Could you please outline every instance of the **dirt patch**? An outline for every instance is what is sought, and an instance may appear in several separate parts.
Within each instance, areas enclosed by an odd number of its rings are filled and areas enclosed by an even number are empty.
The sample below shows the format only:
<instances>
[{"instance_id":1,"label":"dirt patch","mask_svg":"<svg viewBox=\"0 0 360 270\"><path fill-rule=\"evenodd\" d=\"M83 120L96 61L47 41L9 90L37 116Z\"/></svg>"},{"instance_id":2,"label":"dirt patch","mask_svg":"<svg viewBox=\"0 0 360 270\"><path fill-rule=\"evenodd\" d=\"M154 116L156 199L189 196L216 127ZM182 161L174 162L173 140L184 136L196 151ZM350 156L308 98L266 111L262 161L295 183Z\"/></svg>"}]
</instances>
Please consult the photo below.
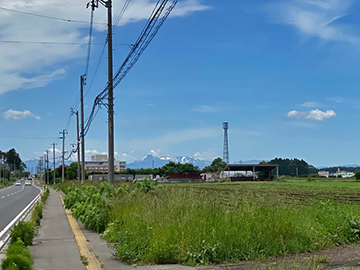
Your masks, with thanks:
<instances>
[{"instance_id":1,"label":"dirt patch","mask_svg":"<svg viewBox=\"0 0 360 270\"><path fill-rule=\"evenodd\" d=\"M336 247L326 250L316 251L309 253L303 253L295 255L260 261L243 262L236 264L225 264L210 266L197 267L196 269L203 270L223 270L252 269L318 269L329 269L356 268L360 268L360 244L351 244L353 245Z\"/></svg>"}]
</instances>

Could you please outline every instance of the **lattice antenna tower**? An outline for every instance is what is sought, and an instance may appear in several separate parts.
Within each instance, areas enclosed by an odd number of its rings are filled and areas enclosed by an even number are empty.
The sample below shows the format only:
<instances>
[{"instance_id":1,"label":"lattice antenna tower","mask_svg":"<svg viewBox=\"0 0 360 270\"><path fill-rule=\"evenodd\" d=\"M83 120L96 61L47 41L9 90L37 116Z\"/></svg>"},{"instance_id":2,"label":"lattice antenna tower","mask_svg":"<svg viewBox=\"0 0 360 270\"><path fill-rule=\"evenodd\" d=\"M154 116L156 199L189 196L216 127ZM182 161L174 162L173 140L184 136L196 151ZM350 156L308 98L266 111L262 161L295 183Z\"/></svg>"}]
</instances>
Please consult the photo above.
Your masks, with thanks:
<instances>
[{"instance_id":1,"label":"lattice antenna tower","mask_svg":"<svg viewBox=\"0 0 360 270\"><path fill-rule=\"evenodd\" d=\"M229 164L229 157L228 140L228 122L223 122L224 136L223 154L223 158L224 162L227 162L225 163Z\"/></svg>"}]
</instances>

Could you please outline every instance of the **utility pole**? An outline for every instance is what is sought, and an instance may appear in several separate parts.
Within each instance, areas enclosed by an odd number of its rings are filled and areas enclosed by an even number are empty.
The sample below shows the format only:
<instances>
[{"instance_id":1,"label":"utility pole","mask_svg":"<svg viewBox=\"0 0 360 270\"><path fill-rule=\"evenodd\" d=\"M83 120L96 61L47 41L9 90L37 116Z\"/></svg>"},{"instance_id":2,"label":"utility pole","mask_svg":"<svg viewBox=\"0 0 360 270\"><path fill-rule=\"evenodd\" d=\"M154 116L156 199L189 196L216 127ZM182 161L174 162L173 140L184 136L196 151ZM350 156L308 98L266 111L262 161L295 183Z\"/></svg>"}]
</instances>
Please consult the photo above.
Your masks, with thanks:
<instances>
[{"instance_id":1,"label":"utility pole","mask_svg":"<svg viewBox=\"0 0 360 270\"><path fill-rule=\"evenodd\" d=\"M106 6L108 10L108 34L107 38L108 44L108 160L108 180L110 184L114 184L114 115L113 92L113 66L112 43L112 4L111 0L106 1Z\"/></svg>"},{"instance_id":2,"label":"utility pole","mask_svg":"<svg viewBox=\"0 0 360 270\"><path fill-rule=\"evenodd\" d=\"M39 178L41 179L43 177L42 173L43 175L43 158L45 157L41 156L40 156L39 160L38 173Z\"/></svg>"},{"instance_id":3,"label":"utility pole","mask_svg":"<svg viewBox=\"0 0 360 270\"><path fill-rule=\"evenodd\" d=\"M56 166L55 161L55 143L52 144L53 148L53 183L55 186L56 182L56 178L55 167Z\"/></svg>"},{"instance_id":4,"label":"utility pole","mask_svg":"<svg viewBox=\"0 0 360 270\"><path fill-rule=\"evenodd\" d=\"M107 8L108 14L108 32L107 36L108 50L108 82L107 86L108 92L108 149L108 182L113 185L114 181L114 105L113 100L114 102L113 93L113 65L112 42L112 1L110 0L106 1L102 0L96 0L92 0L91 5L93 10L98 7L98 2L100 2L103 6Z\"/></svg>"},{"instance_id":5,"label":"utility pole","mask_svg":"<svg viewBox=\"0 0 360 270\"><path fill-rule=\"evenodd\" d=\"M44 152L44 161L43 165L44 177L44 181L45 185L47 181L46 166L46 161L47 163L46 159L46 155Z\"/></svg>"},{"instance_id":6,"label":"utility pole","mask_svg":"<svg viewBox=\"0 0 360 270\"><path fill-rule=\"evenodd\" d=\"M79 118L78 111L76 111L77 128L77 151L78 167L78 172L77 174L79 182L81 178L80 159L80 142L79 125Z\"/></svg>"},{"instance_id":7,"label":"utility pole","mask_svg":"<svg viewBox=\"0 0 360 270\"><path fill-rule=\"evenodd\" d=\"M50 183L49 174L49 157L48 153L49 155L49 150L46 150L46 177L47 181L46 179L46 184L49 184Z\"/></svg>"},{"instance_id":8,"label":"utility pole","mask_svg":"<svg viewBox=\"0 0 360 270\"><path fill-rule=\"evenodd\" d=\"M62 133L62 137L59 138L63 140L63 144L62 159L62 183L64 182L65 164L64 166L65 160L65 137L67 133L68 132L64 129L60 134Z\"/></svg>"},{"instance_id":9,"label":"utility pole","mask_svg":"<svg viewBox=\"0 0 360 270\"><path fill-rule=\"evenodd\" d=\"M85 83L85 80L83 75L81 75L80 80L81 92L80 90L81 112L81 130L80 134L81 138L81 181L84 181L85 179L85 143L84 124L84 102L83 91L83 87ZM80 154L78 151L78 155Z\"/></svg>"}]
</instances>

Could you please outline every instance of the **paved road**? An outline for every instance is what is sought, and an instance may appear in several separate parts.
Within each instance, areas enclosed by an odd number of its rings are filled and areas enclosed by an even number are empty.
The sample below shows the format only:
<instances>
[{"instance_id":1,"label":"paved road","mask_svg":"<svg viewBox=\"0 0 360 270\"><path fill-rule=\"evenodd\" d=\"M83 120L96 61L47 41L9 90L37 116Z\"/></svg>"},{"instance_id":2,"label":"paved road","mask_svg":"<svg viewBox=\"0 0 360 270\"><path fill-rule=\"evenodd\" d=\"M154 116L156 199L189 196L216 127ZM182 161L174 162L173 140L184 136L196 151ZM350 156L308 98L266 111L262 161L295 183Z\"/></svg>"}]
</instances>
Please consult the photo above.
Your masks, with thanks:
<instances>
[{"instance_id":1,"label":"paved road","mask_svg":"<svg viewBox=\"0 0 360 270\"><path fill-rule=\"evenodd\" d=\"M39 194L39 189L34 186L24 186L24 181L22 181L22 186L14 186L4 189L0 189L0 231L6 227L30 202Z\"/></svg>"}]
</instances>

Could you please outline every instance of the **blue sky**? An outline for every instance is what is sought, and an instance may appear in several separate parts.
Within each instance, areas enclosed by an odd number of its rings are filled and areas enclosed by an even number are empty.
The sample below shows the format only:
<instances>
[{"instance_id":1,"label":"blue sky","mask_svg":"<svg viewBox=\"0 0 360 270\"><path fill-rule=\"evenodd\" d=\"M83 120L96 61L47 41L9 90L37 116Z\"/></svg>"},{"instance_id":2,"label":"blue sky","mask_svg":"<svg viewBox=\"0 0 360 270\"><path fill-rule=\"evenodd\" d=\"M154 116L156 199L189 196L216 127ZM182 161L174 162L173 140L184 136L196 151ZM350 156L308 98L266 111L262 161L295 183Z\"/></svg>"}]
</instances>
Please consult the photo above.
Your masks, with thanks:
<instances>
[{"instance_id":1,"label":"blue sky","mask_svg":"<svg viewBox=\"0 0 360 270\"><path fill-rule=\"evenodd\" d=\"M355 1L326 0L242 1L180 0L152 42L126 77L115 89L115 150L117 159L131 162L148 154L176 156L188 155L207 160L222 157L223 135L222 122L229 121L229 153L231 162L255 159L298 158L316 166L332 166L348 164L359 164L360 127L357 123L360 108L359 87L360 59L359 4ZM66 148L69 152L76 137L76 118L70 114L70 108L78 109L79 77L85 70L89 24L74 21L89 22L90 10L85 8L87 1L24 0L10 1L0 0L0 55L2 64L0 68L0 149L6 151L14 147L24 160L38 158L55 142L58 157L62 146L59 136L60 131L67 128ZM106 53L101 57L106 34L106 10L101 6L96 10L93 43L85 93L85 116L89 115L95 96L104 89L107 78ZM114 71L118 68L130 50L128 44L134 43L154 7L154 0L132 0L114 34ZM107 153L107 111L101 108L86 137L86 152L88 157L97 153ZM113 14L115 20L126 1L115 0ZM11 11L5 9L72 20L68 22ZM99 71L93 76L99 62Z\"/></svg>"}]
</instances>

